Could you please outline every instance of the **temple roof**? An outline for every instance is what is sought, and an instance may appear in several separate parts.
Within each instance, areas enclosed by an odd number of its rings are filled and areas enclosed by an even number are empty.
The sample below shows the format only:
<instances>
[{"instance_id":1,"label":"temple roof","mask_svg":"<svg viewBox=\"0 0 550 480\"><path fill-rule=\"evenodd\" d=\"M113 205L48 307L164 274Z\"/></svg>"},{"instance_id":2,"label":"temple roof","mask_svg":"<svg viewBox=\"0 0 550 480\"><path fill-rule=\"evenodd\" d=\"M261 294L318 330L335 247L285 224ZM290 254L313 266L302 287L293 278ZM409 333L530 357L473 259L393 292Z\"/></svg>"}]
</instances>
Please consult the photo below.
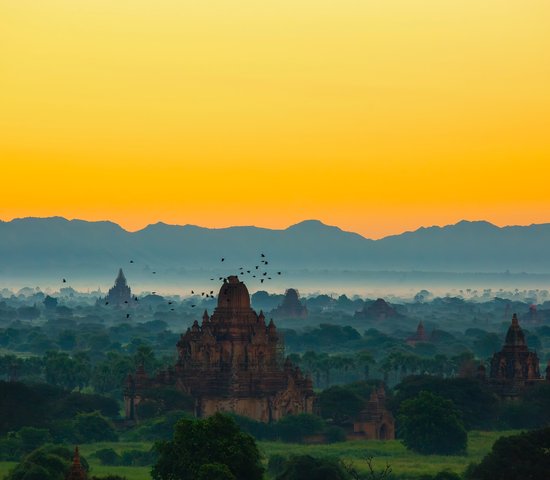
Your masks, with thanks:
<instances>
[{"instance_id":1,"label":"temple roof","mask_svg":"<svg viewBox=\"0 0 550 480\"><path fill-rule=\"evenodd\" d=\"M250 295L245 284L239 280L237 276L229 276L226 282L221 286L218 298L218 308L227 309L227 308L240 310L245 309L247 310L251 308Z\"/></svg>"},{"instance_id":2,"label":"temple roof","mask_svg":"<svg viewBox=\"0 0 550 480\"><path fill-rule=\"evenodd\" d=\"M115 281L115 285L126 285L127 283L127 281L123 272L122 268L120 268L116 279Z\"/></svg>"},{"instance_id":3,"label":"temple roof","mask_svg":"<svg viewBox=\"0 0 550 480\"><path fill-rule=\"evenodd\" d=\"M525 336L519 324L518 319L516 314L514 312L511 325L508 330L506 336L505 341L505 345L510 347L519 346L526 346Z\"/></svg>"}]
</instances>

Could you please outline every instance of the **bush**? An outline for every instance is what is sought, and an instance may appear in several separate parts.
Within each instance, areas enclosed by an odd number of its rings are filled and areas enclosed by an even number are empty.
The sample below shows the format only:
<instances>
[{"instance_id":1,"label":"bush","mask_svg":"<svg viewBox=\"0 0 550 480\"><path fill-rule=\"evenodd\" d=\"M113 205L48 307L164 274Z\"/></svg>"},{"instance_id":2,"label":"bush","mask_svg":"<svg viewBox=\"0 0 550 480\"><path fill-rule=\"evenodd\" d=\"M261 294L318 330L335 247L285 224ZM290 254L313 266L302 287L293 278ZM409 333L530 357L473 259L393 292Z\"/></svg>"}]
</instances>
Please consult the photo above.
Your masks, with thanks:
<instances>
[{"instance_id":1,"label":"bush","mask_svg":"<svg viewBox=\"0 0 550 480\"><path fill-rule=\"evenodd\" d=\"M548 474L550 467L550 428L546 428L511 436L499 438L494 444L490 453L485 456L479 465L470 465L466 472L466 478L470 480L515 480L519 479L540 480L548 480Z\"/></svg>"},{"instance_id":2,"label":"bush","mask_svg":"<svg viewBox=\"0 0 550 480\"><path fill-rule=\"evenodd\" d=\"M59 446L53 446L49 445L35 450L26 456L7 476L5 480L59 480L64 478L69 469L72 462L73 452L65 447ZM80 457L81 464L85 471L89 469L88 463L84 457Z\"/></svg>"},{"instance_id":3,"label":"bush","mask_svg":"<svg viewBox=\"0 0 550 480\"><path fill-rule=\"evenodd\" d=\"M336 426L333 426L326 428L324 434L326 440L328 444L342 442L346 441L346 436L347 438L346 432L343 428Z\"/></svg>"},{"instance_id":4,"label":"bush","mask_svg":"<svg viewBox=\"0 0 550 480\"><path fill-rule=\"evenodd\" d=\"M285 442L290 442L299 443L303 442L304 438L310 436L318 434L322 432L325 425L323 420L317 416L309 414L300 414L298 415L289 415L284 417L278 421L276 426L278 434L281 440Z\"/></svg>"},{"instance_id":5,"label":"bush","mask_svg":"<svg viewBox=\"0 0 550 480\"><path fill-rule=\"evenodd\" d=\"M102 465L111 466L115 466L120 464L121 458L114 449L110 448L104 448L106 449L101 449L95 452L93 455L95 457L99 460Z\"/></svg>"},{"instance_id":6,"label":"bush","mask_svg":"<svg viewBox=\"0 0 550 480\"><path fill-rule=\"evenodd\" d=\"M103 441L117 441L118 437L112 423L97 411L92 413L85 413L77 415L73 425L75 438L78 442L85 443L89 443Z\"/></svg>"},{"instance_id":7,"label":"bush","mask_svg":"<svg viewBox=\"0 0 550 480\"><path fill-rule=\"evenodd\" d=\"M269 457L267 467L268 473L272 476L278 475L283 472L285 465L288 460L288 458L282 455L278 454L274 454Z\"/></svg>"},{"instance_id":8,"label":"bush","mask_svg":"<svg viewBox=\"0 0 550 480\"><path fill-rule=\"evenodd\" d=\"M307 455L292 457L286 462L283 472L275 478L278 480L328 480L349 480L350 476L341 463L337 460L325 458L317 458Z\"/></svg>"}]
</instances>

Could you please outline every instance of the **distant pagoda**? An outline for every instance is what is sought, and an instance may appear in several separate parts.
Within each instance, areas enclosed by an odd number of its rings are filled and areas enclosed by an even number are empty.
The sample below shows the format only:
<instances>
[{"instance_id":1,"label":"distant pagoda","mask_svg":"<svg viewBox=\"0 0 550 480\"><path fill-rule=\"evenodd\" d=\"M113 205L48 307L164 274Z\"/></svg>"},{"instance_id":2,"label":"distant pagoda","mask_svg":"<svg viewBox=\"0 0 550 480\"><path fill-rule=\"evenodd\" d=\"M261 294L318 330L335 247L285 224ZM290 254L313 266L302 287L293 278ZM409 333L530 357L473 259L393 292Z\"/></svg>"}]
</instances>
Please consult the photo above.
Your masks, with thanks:
<instances>
[{"instance_id":1,"label":"distant pagoda","mask_svg":"<svg viewBox=\"0 0 550 480\"><path fill-rule=\"evenodd\" d=\"M418 325L417 329L414 335L411 336L406 339L406 343L413 346L417 344L418 343L422 343L430 341L425 331L425 329L422 321L420 321Z\"/></svg>"},{"instance_id":2,"label":"distant pagoda","mask_svg":"<svg viewBox=\"0 0 550 480\"><path fill-rule=\"evenodd\" d=\"M286 290L284 298L281 304L276 309L272 310L271 315L275 318L307 318L308 314L307 307L300 302L298 291L292 287Z\"/></svg>"},{"instance_id":3,"label":"distant pagoda","mask_svg":"<svg viewBox=\"0 0 550 480\"><path fill-rule=\"evenodd\" d=\"M110 305L121 306L126 304L130 304L132 299L131 288L127 285L127 281L121 267L120 269L114 285L109 291L104 301Z\"/></svg>"}]
</instances>

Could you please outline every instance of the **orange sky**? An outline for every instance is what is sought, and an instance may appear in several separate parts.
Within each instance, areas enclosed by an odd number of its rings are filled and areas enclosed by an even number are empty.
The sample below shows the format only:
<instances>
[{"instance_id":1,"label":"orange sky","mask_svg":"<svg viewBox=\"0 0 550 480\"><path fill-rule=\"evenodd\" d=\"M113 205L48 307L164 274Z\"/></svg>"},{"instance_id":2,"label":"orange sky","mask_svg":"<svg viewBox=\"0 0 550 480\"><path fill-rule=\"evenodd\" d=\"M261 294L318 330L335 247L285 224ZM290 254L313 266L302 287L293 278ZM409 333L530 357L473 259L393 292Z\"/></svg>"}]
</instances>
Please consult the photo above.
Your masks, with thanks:
<instances>
[{"instance_id":1,"label":"orange sky","mask_svg":"<svg viewBox=\"0 0 550 480\"><path fill-rule=\"evenodd\" d=\"M0 217L41 216L112 220L131 230L158 221L214 227L244 224L280 228L312 217L373 238L426 225L452 223L461 219L485 219L500 225L550 222L550 3L546 0L346 0L208 1L169 0L0 0Z\"/></svg>"}]
</instances>

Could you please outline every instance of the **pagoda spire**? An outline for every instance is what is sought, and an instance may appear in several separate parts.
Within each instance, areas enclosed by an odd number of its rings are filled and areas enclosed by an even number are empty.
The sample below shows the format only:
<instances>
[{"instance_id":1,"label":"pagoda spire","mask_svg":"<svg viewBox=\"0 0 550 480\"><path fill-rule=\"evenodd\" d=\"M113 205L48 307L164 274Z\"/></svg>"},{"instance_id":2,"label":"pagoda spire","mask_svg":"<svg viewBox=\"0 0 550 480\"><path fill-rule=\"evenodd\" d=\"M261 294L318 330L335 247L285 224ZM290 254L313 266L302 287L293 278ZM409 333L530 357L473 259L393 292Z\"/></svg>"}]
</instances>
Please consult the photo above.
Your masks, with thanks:
<instances>
[{"instance_id":1,"label":"pagoda spire","mask_svg":"<svg viewBox=\"0 0 550 480\"><path fill-rule=\"evenodd\" d=\"M87 476L85 471L81 464L78 445L76 446L74 451L73 462L69 471L67 475L66 480L86 480Z\"/></svg>"}]
</instances>

